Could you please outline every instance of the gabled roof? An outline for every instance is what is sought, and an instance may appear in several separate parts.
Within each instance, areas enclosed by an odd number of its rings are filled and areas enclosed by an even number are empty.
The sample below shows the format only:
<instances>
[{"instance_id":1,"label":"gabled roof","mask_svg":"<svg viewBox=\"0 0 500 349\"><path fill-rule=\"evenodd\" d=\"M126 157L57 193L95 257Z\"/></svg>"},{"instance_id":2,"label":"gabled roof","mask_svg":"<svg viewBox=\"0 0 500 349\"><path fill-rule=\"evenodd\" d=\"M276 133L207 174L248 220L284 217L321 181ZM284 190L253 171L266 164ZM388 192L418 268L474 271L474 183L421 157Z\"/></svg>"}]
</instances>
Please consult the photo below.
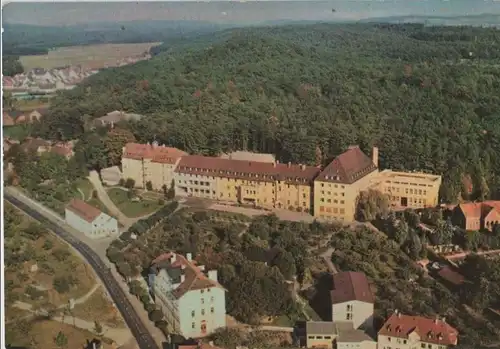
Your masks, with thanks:
<instances>
[{"instance_id":1,"label":"gabled roof","mask_svg":"<svg viewBox=\"0 0 500 349\"><path fill-rule=\"evenodd\" d=\"M418 316L411 316L398 313L394 313L386 322L381 329L378 334L388 336L408 339L409 335L414 332L419 335L421 342L444 345L456 345L458 338L458 331L443 320L426 318Z\"/></svg>"},{"instance_id":2,"label":"gabled roof","mask_svg":"<svg viewBox=\"0 0 500 349\"><path fill-rule=\"evenodd\" d=\"M175 164L179 158L187 154L187 153L179 149L171 147L167 147L163 145L151 144L127 143L124 148L123 155L124 158L139 160L145 159L149 159L153 162L163 163L170 164Z\"/></svg>"},{"instance_id":3,"label":"gabled roof","mask_svg":"<svg viewBox=\"0 0 500 349\"><path fill-rule=\"evenodd\" d=\"M376 170L377 166L373 163L372 159L362 152L359 146L351 146L348 150L338 156L324 168L315 180L330 182L347 184L351 184L362 178L368 174Z\"/></svg>"},{"instance_id":4,"label":"gabled roof","mask_svg":"<svg viewBox=\"0 0 500 349\"><path fill-rule=\"evenodd\" d=\"M83 219L90 223L92 223L102 212L98 209L79 199L72 199L66 208L82 218Z\"/></svg>"},{"instance_id":5,"label":"gabled roof","mask_svg":"<svg viewBox=\"0 0 500 349\"><path fill-rule=\"evenodd\" d=\"M306 332L308 336L311 335L336 335L337 333L337 328L335 323L333 322L319 321L309 321L307 322L306 323Z\"/></svg>"},{"instance_id":6,"label":"gabled roof","mask_svg":"<svg viewBox=\"0 0 500 349\"><path fill-rule=\"evenodd\" d=\"M262 182L271 182L279 180L291 183L311 183L320 170L316 167L294 164L287 164L227 159L195 155L189 155L182 157L175 171L179 173L196 174L207 176L215 176L227 178L243 179Z\"/></svg>"},{"instance_id":7,"label":"gabled roof","mask_svg":"<svg viewBox=\"0 0 500 349\"><path fill-rule=\"evenodd\" d=\"M462 212L466 219L471 219L475 218L477 219L481 218L483 207L482 208L482 203L474 203L470 202L472 203L462 203L457 206Z\"/></svg>"},{"instance_id":8,"label":"gabled roof","mask_svg":"<svg viewBox=\"0 0 500 349\"><path fill-rule=\"evenodd\" d=\"M333 275L333 289L331 292L331 298L332 304L337 304L356 300L359 301L369 303L374 303L374 297L365 274L361 272L341 272Z\"/></svg>"},{"instance_id":9,"label":"gabled roof","mask_svg":"<svg viewBox=\"0 0 500 349\"><path fill-rule=\"evenodd\" d=\"M188 292L193 290L197 290L215 287L223 288L218 282L207 277L199 267L197 266L195 261L189 261L184 256L171 252L160 255L154 260L153 260L151 268L156 274L163 269L168 273L173 283L180 283L172 292L173 296L178 299ZM175 255L175 260L173 263L169 260ZM184 281L181 282L181 275L184 275Z\"/></svg>"}]
</instances>

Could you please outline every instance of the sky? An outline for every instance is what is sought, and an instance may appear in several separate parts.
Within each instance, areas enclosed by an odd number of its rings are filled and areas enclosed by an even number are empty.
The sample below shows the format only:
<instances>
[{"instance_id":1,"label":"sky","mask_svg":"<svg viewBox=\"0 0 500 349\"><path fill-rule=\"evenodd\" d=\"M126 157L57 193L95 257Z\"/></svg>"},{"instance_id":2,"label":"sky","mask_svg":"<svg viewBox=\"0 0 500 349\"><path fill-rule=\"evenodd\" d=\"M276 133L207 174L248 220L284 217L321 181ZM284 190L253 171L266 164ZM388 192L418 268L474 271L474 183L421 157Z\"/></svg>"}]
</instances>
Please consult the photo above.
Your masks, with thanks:
<instances>
[{"instance_id":1,"label":"sky","mask_svg":"<svg viewBox=\"0 0 500 349\"><path fill-rule=\"evenodd\" d=\"M354 20L368 18L407 15L447 16L485 14L500 14L500 0L361 0L337 0L317 1L313 0L283 1L270 0L256 1L173 1L167 2L149 1L118 2L110 0L103 2L92 2L68 1L64 3L56 3L52 1L32 3L21 0L16 0L3 7L3 21L7 23L18 23L40 25L66 25L96 22L143 20L204 20L222 23L233 22L257 22L282 19L305 20Z\"/></svg>"}]
</instances>

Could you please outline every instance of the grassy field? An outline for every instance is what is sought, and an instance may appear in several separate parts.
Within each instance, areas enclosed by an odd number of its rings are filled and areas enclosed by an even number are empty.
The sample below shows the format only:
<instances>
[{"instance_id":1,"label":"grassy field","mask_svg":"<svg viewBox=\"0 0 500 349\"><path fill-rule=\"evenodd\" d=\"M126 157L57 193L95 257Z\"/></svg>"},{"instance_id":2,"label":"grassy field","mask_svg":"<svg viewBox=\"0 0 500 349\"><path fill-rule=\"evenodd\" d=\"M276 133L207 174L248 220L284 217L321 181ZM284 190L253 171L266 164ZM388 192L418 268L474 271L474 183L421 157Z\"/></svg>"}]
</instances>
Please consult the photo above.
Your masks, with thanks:
<instances>
[{"instance_id":1,"label":"grassy field","mask_svg":"<svg viewBox=\"0 0 500 349\"><path fill-rule=\"evenodd\" d=\"M18 124L20 125L8 126L4 126L3 129L3 136L5 137L9 137L16 140L21 140L27 137L31 134L32 126L33 125L27 124Z\"/></svg>"},{"instance_id":2,"label":"grassy field","mask_svg":"<svg viewBox=\"0 0 500 349\"><path fill-rule=\"evenodd\" d=\"M105 64L113 64L119 59L142 54L143 52L147 51L152 47L161 43L138 43L136 44L105 44L82 46L75 46L58 48L51 51L46 55L25 56L21 56L20 60L25 69L28 70L35 68L43 68L47 69L71 65L81 65L88 68L97 69L104 67Z\"/></svg>"},{"instance_id":3,"label":"grassy field","mask_svg":"<svg viewBox=\"0 0 500 349\"><path fill-rule=\"evenodd\" d=\"M108 190L108 194L110 198L120 210L124 215L131 218L143 216L156 211L161 207L158 203L158 200L147 200L143 199L142 201L134 202L129 199L126 191L118 188L112 188Z\"/></svg>"},{"instance_id":4,"label":"grassy field","mask_svg":"<svg viewBox=\"0 0 500 349\"><path fill-rule=\"evenodd\" d=\"M49 102L38 99L33 99L29 100L17 100L15 103L15 108L16 110L25 111L29 111L40 108L48 108L49 106Z\"/></svg>"}]
</instances>

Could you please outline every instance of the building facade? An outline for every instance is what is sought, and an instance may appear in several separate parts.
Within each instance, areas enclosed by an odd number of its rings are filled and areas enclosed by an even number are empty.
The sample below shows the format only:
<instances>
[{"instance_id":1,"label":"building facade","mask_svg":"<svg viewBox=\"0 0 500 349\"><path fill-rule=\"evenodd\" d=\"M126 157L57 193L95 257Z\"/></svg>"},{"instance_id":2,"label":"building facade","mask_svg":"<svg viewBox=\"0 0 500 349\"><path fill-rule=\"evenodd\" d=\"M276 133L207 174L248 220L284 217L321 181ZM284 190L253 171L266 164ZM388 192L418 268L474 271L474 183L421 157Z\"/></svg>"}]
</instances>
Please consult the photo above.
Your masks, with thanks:
<instances>
[{"instance_id":1,"label":"building facade","mask_svg":"<svg viewBox=\"0 0 500 349\"><path fill-rule=\"evenodd\" d=\"M341 272L333 275L333 288L331 292L332 312L332 322L346 322L351 323L353 328L368 331L373 330L374 297L367 278L364 273L358 272Z\"/></svg>"},{"instance_id":2,"label":"building facade","mask_svg":"<svg viewBox=\"0 0 500 349\"><path fill-rule=\"evenodd\" d=\"M452 216L452 223L464 229L470 231L486 230L492 232L496 225L500 224L500 201L496 201L490 200L492 201L463 203L458 205L453 209Z\"/></svg>"},{"instance_id":3,"label":"building facade","mask_svg":"<svg viewBox=\"0 0 500 349\"><path fill-rule=\"evenodd\" d=\"M422 348L429 349L446 349L457 345L458 341L458 331L447 323L444 319L431 319L418 316L414 316L404 315L396 311L385 323L378 333L378 349L418 349Z\"/></svg>"},{"instance_id":4,"label":"building facade","mask_svg":"<svg viewBox=\"0 0 500 349\"><path fill-rule=\"evenodd\" d=\"M153 261L150 271L149 282L151 292L154 296L156 304L161 307L171 331L180 334L186 338L198 338L206 336L212 333L217 329L226 326L226 320L225 289L217 282L217 270L210 270L205 274L204 266L198 265L192 258L190 253L185 256L171 252L160 256Z\"/></svg>"},{"instance_id":5,"label":"building facade","mask_svg":"<svg viewBox=\"0 0 500 349\"><path fill-rule=\"evenodd\" d=\"M319 172L319 168L302 165L249 161L191 155L182 157L175 171L175 187L177 195L209 198L225 202L239 203L258 207L269 208L288 209L303 212L310 212L312 205L311 187L313 179Z\"/></svg>"},{"instance_id":6,"label":"building facade","mask_svg":"<svg viewBox=\"0 0 500 349\"><path fill-rule=\"evenodd\" d=\"M333 322L313 321L308 321L306 324L306 348L318 348L333 349L333 342L337 335L337 330L335 325Z\"/></svg>"},{"instance_id":7,"label":"building facade","mask_svg":"<svg viewBox=\"0 0 500 349\"><path fill-rule=\"evenodd\" d=\"M122 162L122 171L124 179L133 179L137 188L147 188L147 183L151 182L153 190L159 191L163 190L164 186L169 189L172 184L173 176L173 172L179 161L182 156L188 154L176 148L167 147L163 145L159 145L156 141L150 144L127 143L123 149Z\"/></svg>"},{"instance_id":8,"label":"building facade","mask_svg":"<svg viewBox=\"0 0 500 349\"><path fill-rule=\"evenodd\" d=\"M102 212L96 208L79 199L72 199L65 209L65 217L66 223L75 229L82 232L86 235L92 238L102 238L117 235L119 232L117 220Z\"/></svg>"},{"instance_id":9,"label":"building facade","mask_svg":"<svg viewBox=\"0 0 500 349\"><path fill-rule=\"evenodd\" d=\"M385 170L380 172L379 177L379 181L375 184L374 188L387 195L389 198L392 208L399 209L411 208L416 209L428 207L435 207L439 205L439 190L442 181L441 176L431 174L419 173L398 172L390 170Z\"/></svg>"}]
</instances>

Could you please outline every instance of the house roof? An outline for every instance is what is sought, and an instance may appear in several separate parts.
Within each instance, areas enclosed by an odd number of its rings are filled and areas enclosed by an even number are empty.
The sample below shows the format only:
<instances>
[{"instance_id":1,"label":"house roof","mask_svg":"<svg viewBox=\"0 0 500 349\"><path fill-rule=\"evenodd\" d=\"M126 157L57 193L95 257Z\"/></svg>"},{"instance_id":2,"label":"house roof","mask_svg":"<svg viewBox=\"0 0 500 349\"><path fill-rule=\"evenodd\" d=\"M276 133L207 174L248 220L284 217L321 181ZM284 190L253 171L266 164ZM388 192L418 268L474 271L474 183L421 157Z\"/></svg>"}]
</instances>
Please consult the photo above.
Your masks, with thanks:
<instances>
[{"instance_id":1,"label":"house roof","mask_svg":"<svg viewBox=\"0 0 500 349\"><path fill-rule=\"evenodd\" d=\"M448 266L444 267L438 271L438 275L445 280L457 286L463 284L465 280L464 276L457 272L452 269Z\"/></svg>"},{"instance_id":2,"label":"house roof","mask_svg":"<svg viewBox=\"0 0 500 349\"><path fill-rule=\"evenodd\" d=\"M223 288L220 284L214 280L209 279L197 265L195 261L189 261L183 256L170 251L169 253L165 253L156 258L152 263L152 270L157 273L164 269L170 276L174 283L180 283L172 292L173 296L179 299L185 294L190 291L208 288L217 287ZM184 275L184 281L181 283L181 275ZM175 261L171 262L171 258L175 255Z\"/></svg>"},{"instance_id":3,"label":"house roof","mask_svg":"<svg viewBox=\"0 0 500 349\"><path fill-rule=\"evenodd\" d=\"M340 330L339 335L336 339L337 343L358 343L366 341L375 342L375 340L367 334L364 331L355 329L350 330L345 331L341 331Z\"/></svg>"},{"instance_id":4,"label":"house roof","mask_svg":"<svg viewBox=\"0 0 500 349\"><path fill-rule=\"evenodd\" d=\"M215 176L264 182L265 181L271 182L279 180L291 183L311 183L319 172L319 168L303 165L274 163L251 161L236 160L202 156L198 155L189 155L181 158L175 172L182 173Z\"/></svg>"},{"instance_id":5,"label":"house roof","mask_svg":"<svg viewBox=\"0 0 500 349\"><path fill-rule=\"evenodd\" d=\"M275 156L272 154L260 153L256 153L244 151L237 151L227 154L223 154L219 157L224 159L228 159L248 161L266 162L273 163L276 161Z\"/></svg>"},{"instance_id":6,"label":"house roof","mask_svg":"<svg viewBox=\"0 0 500 349\"><path fill-rule=\"evenodd\" d=\"M333 275L333 289L331 292L331 298L332 304L337 304L355 300L368 303L374 303L374 297L365 274L361 272L341 272Z\"/></svg>"},{"instance_id":7,"label":"house roof","mask_svg":"<svg viewBox=\"0 0 500 349\"><path fill-rule=\"evenodd\" d=\"M151 144L127 143L124 148L123 153L124 158L140 160L145 159L149 159L153 162L163 163L170 164L175 164L178 159L183 156L188 154L183 151L176 148L171 147L167 147L163 145Z\"/></svg>"},{"instance_id":8,"label":"house roof","mask_svg":"<svg viewBox=\"0 0 500 349\"><path fill-rule=\"evenodd\" d=\"M324 168L315 180L339 183L351 184L362 178L368 174L376 170L377 166L373 163L372 159L362 152L359 146L351 146L348 150L338 156Z\"/></svg>"},{"instance_id":9,"label":"house roof","mask_svg":"<svg viewBox=\"0 0 500 349\"><path fill-rule=\"evenodd\" d=\"M73 152L74 151L70 148L62 145L56 145L52 147L50 151L54 153L58 154L62 156L68 156L72 154Z\"/></svg>"},{"instance_id":10,"label":"house roof","mask_svg":"<svg viewBox=\"0 0 500 349\"><path fill-rule=\"evenodd\" d=\"M51 143L48 141L44 140L40 138L28 138L25 142L21 144L21 149L24 151L36 151L41 147L50 147Z\"/></svg>"},{"instance_id":11,"label":"house roof","mask_svg":"<svg viewBox=\"0 0 500 349\"><path fill-rule=\"evenodd\" d=\"M394 313L385 323L378 334L388 336L408 339L409 335L414 332L419 336L422 342L445 345L456 345L458 338L458 331L443 320L439 319L432 319L416 316L405 315L398 313Z\"/></svg>"},{"instance_id":12,"label":"house roof","mask_svg":"<svg viewBox=\"0 0 500 349\"><path fill-rule=\"evenodd\" d=\"M94 221L102 212L98 209L79 199L72 199L66 208L90 223Z\"/></svg>"},{"instance_id":13,"label":"house roof","mask_svg":"<svg viewBox=\"0 0 500 349\"><path fill-rule=\"evenodd\" d=\"M475 203L469 202L471 203L463 203L458 205L458 207L462 212L466 219L471 219L475 218L477 219L481 218L481 215L483 210L482 203Z\"/></svg>"},{"instance_id":14,"label":"house roof","mask_svg":"<svg viewBox=\"0 0 500 349\"><path fill-rule=\"evenodd\" d=\"M337 333L337 328L334 322L316 321L308 321L306 324L306 331L307 335L312 335L310 334L319 335L336 335Z\"/></svg>"}]
</instances>

